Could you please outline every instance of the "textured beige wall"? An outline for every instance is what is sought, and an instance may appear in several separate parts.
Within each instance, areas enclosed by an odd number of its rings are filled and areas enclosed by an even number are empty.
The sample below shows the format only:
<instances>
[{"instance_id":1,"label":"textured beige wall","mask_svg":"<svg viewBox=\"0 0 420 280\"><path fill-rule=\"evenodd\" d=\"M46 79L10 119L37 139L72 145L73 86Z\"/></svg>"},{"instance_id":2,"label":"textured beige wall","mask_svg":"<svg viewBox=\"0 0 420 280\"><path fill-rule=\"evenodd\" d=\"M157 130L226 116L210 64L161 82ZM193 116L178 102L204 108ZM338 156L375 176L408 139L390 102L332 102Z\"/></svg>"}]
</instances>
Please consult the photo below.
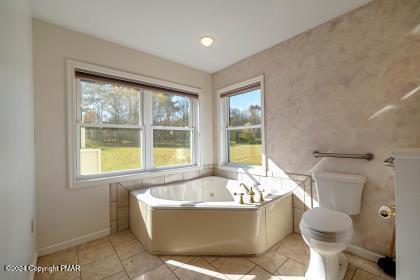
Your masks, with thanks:
<instances>
[{"instance_id":1,"label":"textured beige wall","mask_svg":"<svg viewBox=\"0 0 420 280\"><path fill-rule=\"evenodd\" d=\"M207 73L118 45L84 34L67 29L38 20L33 20L34 85L35 101L36 180L37 190L38 244L40 249L62 242L104 230L109 229L110 225L109 200L109 185L79 189L67 189L66 106L66 59L68 58L169 81L201 88L203 93L200 105L200 128L213 126L213 99L212 76ZM201 129L202 160L204 164L213 163L213 130Z\"/></svg>"},{"instance_id":2,"label":"textured beige wall","mask_svg":"<svg viewBox=\"0 0 420 280\"><path fill-rule=\"evenodd\" d=\"M265 75L266 136L268 156L271 170L281 169L286 171L309 174L315 170L324 170L363 174L368 180L364 191L361 216L354 217L355 227L354 244L379 253L386 253L392 230L391 222L381 220L376 213L380 203L394 200L393 170L383 165L383 160L387 158L395 147L420 147L420 0L397 1L376 1L244 60L216 73L214 77L214 85L217 89L261 74ZM373 152L376 158L371 162L348 159L324 159L320 161L311 156L314 149L328 151L358 153Z\"/></svg>"}]
</instances>

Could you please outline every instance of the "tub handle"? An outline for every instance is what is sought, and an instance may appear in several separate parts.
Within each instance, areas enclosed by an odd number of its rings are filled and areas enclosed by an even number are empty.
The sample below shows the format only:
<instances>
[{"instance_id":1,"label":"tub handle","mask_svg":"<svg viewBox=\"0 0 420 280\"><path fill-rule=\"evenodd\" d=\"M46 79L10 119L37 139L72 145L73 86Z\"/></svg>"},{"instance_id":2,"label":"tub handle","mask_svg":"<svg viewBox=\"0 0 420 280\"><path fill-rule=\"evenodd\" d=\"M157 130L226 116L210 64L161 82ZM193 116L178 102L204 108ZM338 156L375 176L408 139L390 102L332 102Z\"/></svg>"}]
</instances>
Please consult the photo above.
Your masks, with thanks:
<instances>
[{"instance_id":1,"label":"tub handle","mask_svg":"<svg viewBox=\"0 0 420 280\"><path fill-rule=\"evenodd\" d=\"M244 193L236 193L235 191L234 195L236 196L239 195L240 196L239 200L239 204L244 204L244 202L243 197Z\"/></svg>"}]
</instances>

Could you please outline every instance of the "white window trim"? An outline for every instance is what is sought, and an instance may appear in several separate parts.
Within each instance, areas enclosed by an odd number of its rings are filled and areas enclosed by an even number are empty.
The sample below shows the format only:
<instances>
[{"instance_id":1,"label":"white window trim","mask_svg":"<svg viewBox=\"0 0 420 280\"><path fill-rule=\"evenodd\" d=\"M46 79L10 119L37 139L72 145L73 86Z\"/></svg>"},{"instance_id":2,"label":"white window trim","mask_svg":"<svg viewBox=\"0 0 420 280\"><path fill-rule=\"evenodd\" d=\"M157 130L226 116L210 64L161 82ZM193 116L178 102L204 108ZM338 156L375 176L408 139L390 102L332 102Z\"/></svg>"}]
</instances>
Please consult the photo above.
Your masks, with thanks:
<instances>
[{"instance_id":1,"label":"white window trim","mask_svg":"<svg viewBox=\"0 0 420 280\"><path fill-rule=\"evenodd\" d=\"M246 173L265 176L267 172L267 159L265 145L265 129L264 88L264 76L262 75L257 77L216 90L217 100L217 119L218 159L218 168L229 171L242 173ZM261 127L262 147L262 165L258 166L234 164L228 162L228 157L227 130L234 130L242 128L240 127L228 128L228 118L229 114L226 99L221 97L224 93L236 90L251 85L259 83L261 88L261 105L262 109L261 120L261 125L255 125L255 127ZM247 129L253 126L246 126Z\"/></svg>"},{"instance_id":2,"label":"white window trim","mask_svg":"<svg viewBox=\"0 0 420 280\"><path fill-rule=\"evenodd\" d=\"M199 143L199 102L201 93L201 89L144 76L99 66L78 61L67 59L67 120L68 188L76 188L93 186L157 176L173 174L188 171L201 169L201 155ZM79 160L77 139L80 138L80 125L77 119L80 112L79 99L76 79L74 74L76 70L84 70L111 76L134 80L147 84L151 84L183 91L195 93L198 95L198 99L192 99L191 118L191 122L190 126L186 128L172 127L154 127L152 124L152 115L151 108L146 108L144 98L151 98L150 94L142 94L141 104L142 107L141 124L127 127L140 128L142 132L142 146L144 147L142 155L142 169L116 172L78 177L78 160ZM182 130L192 130L193 132L191 144L192 164L153 168L149 168L152 166L153 146L152 136L153 128L173 129ZM115 127L115 125L100 125L100 127ZM149 129L149 133L144 132Z\"/></svg>"}]
</instances>

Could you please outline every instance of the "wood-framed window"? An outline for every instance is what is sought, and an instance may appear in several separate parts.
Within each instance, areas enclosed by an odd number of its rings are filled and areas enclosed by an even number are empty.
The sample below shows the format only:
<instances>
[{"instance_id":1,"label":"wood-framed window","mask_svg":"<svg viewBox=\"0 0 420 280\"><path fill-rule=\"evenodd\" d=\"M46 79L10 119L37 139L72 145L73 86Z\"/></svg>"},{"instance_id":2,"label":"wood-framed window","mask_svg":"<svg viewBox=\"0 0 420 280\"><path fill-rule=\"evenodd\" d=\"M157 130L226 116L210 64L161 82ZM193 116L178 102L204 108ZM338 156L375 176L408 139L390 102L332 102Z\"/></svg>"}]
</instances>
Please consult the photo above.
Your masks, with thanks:
<instances>
[{"instance_id":1,"label":"wood-framed window","mask_svg":"<svg viewBox=\"0 0 420 280\"><path fill-rule=\"evenodd\" d=\"M68 61L69 94L69 150L71 185L84 185L84 182L104 182L109 178L118 178L125 177L129 179L136 175L140 175L165 170L199 166L198 135L198 111L199 89L187 87L119 71L73 61Z\"/></svg>"},{"instance_id":2,"label":"wood-framed window","mask_svg":"<svg viewBox=\"0 0 420 280\"><path fill-rule=\"evenodd\" d=\"M218 90L219 131L219 167L265 170L265 152L264 129L264 102L263 77L261 76Z\"/></svg>"}]
</instances>

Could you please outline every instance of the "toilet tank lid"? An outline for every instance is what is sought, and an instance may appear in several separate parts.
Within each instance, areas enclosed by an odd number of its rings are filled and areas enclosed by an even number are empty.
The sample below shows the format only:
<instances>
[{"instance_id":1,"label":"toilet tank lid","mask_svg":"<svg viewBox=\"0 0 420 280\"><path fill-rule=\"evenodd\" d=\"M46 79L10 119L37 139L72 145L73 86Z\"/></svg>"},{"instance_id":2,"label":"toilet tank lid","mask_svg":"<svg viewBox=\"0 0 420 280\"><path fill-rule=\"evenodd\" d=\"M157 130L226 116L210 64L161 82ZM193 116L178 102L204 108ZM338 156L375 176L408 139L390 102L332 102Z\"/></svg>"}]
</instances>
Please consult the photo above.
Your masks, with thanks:
<instances>
[{"instance_id":1,"label":"toilet tank lid","mask_svg":"<svg viewBox=\"0 0 420 280\"><path fill-rule=\"evenodd\" d=\"M355 183L364 184L366 181L366 177L365 177L361 175L349 174L343 173L323 172L315 172L314 171L313 176L315 180L320 179L322 179L332 181L342 182Z\"/></svg>"}]
</instances>

